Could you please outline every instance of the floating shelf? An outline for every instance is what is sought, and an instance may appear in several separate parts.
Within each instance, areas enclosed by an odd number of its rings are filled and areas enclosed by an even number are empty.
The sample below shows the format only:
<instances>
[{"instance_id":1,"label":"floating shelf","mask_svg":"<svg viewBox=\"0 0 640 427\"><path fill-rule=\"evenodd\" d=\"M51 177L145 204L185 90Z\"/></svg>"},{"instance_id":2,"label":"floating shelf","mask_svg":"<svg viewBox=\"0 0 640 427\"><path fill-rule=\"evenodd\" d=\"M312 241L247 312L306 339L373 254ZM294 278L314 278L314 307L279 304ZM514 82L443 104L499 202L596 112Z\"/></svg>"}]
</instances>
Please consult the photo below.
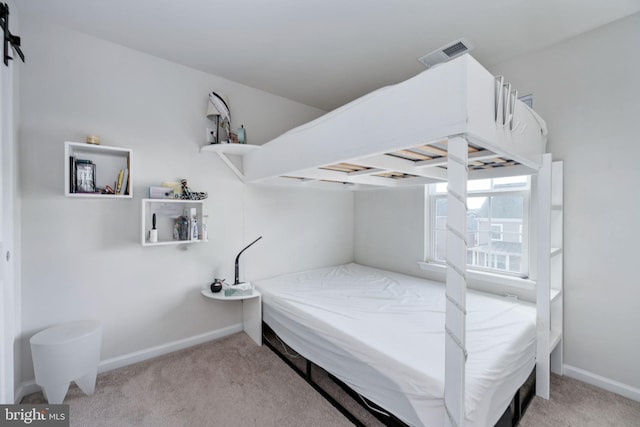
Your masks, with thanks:
<instances>
[{"instance_id":1,"label":"floating shelf","mask_svg":"<svg viewBox=\"0 0 640 427\"><path fill-rule=\"evenodd\" d=\"M244 155L250 152L260 148L261 147L257 145L247 144L240 144L233 143L229 144L211 144L201 147L200 152L212 152L228 154L237 155Z\"/></svg>"},{"instance_id":2,"label":"floating shelf","mask_svg":"<svg viewBox=\"0 0 640 427\"><path fill-rule=\"evenodd\" d=\"M124 148L73 142L66 141L65 144L64 156L65 166L64 172L65 180L65 196L72 198L91 198L114 199L132 198L133 181L132 179L131 162L132 150ZM72 192L71 185L71 179L72 173L70 161L70 156L78 159L91 160L96 166L96 187L103 188L107 185L114 186L120 169L128 169L128 182L125 189L126 194L108 194L92 193Z\"/></svg>"},{"instance_id":3,"label":"floating shelf","mask_svg":"<svg viewBox=\"0 0 640 427\"><path fill-rule=\"evenodd\" d=\"M143 246L158 246L179 245L184 244L203 243L208 242L205 240L200 239L196 240L181 240L165 241L161 241L153 243L146 241L141 245Z\"/></svg>"},{"instance_id":4,"label":"floating shelf","mask_svg":"<svg viewBox=\"0 0 640 427\"><path fill-rule=\"evenodd\" d=\"M157 246L178 245L208 242L202 238L203 214L203 200L167 199L142 199L141 232L141 242L142 246ZM195 208L199 229L199 238L191 240L173 240L173 228L176 217L183 215L185 208ZM151 228L152 215L155 213L157 218L158 242L149 242L148 237L148 232Z\"/></svg>"},{"instance_id":5,"label":"floating shelf","mask_svg":"<svg viewBox=\"0 0 640 427\"><path fill-rule=\"evenodd\" d=\"M232 143L230 144L211 144L200 147L200 152L212 152L217 153L229 168L244 182L244 173L226 156L229 155L243 156L260 148L258 145L246 144L238 144Z\"/></svg>"},{"instance_id":6,"label":"floating shelf","mask_svg":"<svg viewBox=\"0 0 640 427\"><path fill-rule=\"evenodd\" d=\"M227 301L234 300L243 300L257 297L261 295L258 291L254 289L251 295L237 295L225 296L224 291L219 291L221 292L214 293L207 289L202 289L201 294L206 297L217 300L223 300Z\"/></svg>"}]
</instances>

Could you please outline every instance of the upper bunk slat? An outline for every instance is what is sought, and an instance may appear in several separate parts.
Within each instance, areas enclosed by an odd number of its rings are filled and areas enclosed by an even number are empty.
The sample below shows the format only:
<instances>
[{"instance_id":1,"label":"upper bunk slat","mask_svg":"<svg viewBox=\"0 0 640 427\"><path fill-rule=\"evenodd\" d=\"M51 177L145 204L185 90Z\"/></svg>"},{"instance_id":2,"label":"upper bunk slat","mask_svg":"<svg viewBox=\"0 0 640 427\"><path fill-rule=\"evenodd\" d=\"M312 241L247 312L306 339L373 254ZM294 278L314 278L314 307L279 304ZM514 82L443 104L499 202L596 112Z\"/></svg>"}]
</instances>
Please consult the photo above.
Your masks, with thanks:
<instances>
[{"instance_id":1,"label":"upper bunk slat","mask_svg":"<svg viewBox=\"0 0 640 427\"><path fill-rule=\"evenodd\" d=\"M383 88L280 136L244 157L244 171L247 182L259 182L282 176L288 176L372 185L391 185L376 179L422 183L446 180L446 171L438 170L446 163L447 141L452 136L462 136L472 144L469 153L470 167L487 168L486 164L495 165L519 164L528 168L530 173L536 173L546 146L546 133L544 122L521 102L517 100L513 126L503 126L495 121L495 78L470 56L466 55L424 72L400 84ZM384 178L402 176L406 178Z\"/></svg>"}]
</instances>

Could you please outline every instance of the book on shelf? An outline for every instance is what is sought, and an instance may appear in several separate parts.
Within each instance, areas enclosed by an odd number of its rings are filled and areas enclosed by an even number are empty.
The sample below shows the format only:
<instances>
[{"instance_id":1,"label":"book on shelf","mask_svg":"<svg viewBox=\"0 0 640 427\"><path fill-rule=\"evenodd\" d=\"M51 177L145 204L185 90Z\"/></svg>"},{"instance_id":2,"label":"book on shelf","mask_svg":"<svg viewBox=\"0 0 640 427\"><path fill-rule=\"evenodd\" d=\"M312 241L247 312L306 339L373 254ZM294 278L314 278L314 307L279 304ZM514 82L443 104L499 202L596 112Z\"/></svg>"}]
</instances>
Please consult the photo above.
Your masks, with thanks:
<instances>
[{"instance_id":1,"label":"book on shelf","mask_svg":"<svg viewBox=\"0 0 640 427\"><path fill-rule=\"evenodd\" d=\"M122 181L124 173L124 170L122 169L121 168L116 179L116 184L115 193L116 195L120 195L122 186Z\"/></svg>"},{"instance_id":2,"label":"book on shelf","mask_svg":"<svg viewBox=\"0 0 640 427\"><path fill-rule=\"evenodd\" d=\"M70 156L69 161L69 192L71 193L75 193L76 191L76 179L75 162L75 158L74 156Z\"/></svg>"},{"instance_id":3,"label":"book on shelf","mask_svg":"<svg viewBox=\"0 0 640 427\"><path fill-rule=\"evenodd\" d=\"M116 182L116 186L115 193L117 195L126 195L127 193L128 179L128 168L123 168L125 169L120 169Z\"/></svg>"},{"instance_id":4,"label":"book on shelf","mask_svg":"<svg viewBox=\"0 0 640 427\"><path fill-rule=\"evenodd\" d=\"M122 186L121 190L122 190L121 194L123 195L127 195L128 194L128 190L129 172L128 168L125 168L124 170L122 182Z\"/></svg>"}]
</instances>

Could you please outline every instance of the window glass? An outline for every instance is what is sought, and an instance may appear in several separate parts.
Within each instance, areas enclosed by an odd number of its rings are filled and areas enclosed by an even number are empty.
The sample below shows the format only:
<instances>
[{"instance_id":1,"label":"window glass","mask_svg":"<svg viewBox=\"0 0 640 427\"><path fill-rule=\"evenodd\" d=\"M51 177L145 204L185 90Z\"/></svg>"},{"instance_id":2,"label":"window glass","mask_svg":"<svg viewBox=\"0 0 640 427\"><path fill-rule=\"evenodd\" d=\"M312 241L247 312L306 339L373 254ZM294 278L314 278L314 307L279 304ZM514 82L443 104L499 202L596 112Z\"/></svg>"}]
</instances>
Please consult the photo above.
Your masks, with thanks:
<instances>
[{"instance_id":1,"label":"window glass","mask_svg":"<svg viewBox=\"0 0 640 427\"><path fill-rule=\"evenodd\" d=\"M522 259L528 256L528 222L529 178L525 176L469 181L467 204L467 263L470 268L487 269L522 276L527 276L528 260ZM436 184L431 187L432 194L430 198L432 216L431 221L431 246L430 261L442 263L446 262L446 227L447 213L446 184Z\"/></svg>"}]
</instances>

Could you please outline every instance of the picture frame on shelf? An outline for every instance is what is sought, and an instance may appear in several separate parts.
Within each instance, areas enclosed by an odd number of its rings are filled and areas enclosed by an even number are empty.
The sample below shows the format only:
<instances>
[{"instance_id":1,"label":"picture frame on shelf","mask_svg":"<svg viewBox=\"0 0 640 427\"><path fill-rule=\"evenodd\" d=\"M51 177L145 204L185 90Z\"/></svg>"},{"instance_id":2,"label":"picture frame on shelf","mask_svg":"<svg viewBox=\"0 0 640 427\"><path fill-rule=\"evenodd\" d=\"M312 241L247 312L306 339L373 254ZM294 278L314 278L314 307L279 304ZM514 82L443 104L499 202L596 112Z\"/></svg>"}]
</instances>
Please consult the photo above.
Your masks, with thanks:
<instances>
[{"instance_id":1,"label":"picture frame on shelf","mask_svg":"<svg viewBox=\"0 0 640 427\"><path fill-rule=\"evenodd\" d=\"M96 166L93 162L89 161L84 161L77 159L75 163L76 192L81 193L96 193L96 186L95 182L96 174Z\"/></svg>"}]
</instances>

